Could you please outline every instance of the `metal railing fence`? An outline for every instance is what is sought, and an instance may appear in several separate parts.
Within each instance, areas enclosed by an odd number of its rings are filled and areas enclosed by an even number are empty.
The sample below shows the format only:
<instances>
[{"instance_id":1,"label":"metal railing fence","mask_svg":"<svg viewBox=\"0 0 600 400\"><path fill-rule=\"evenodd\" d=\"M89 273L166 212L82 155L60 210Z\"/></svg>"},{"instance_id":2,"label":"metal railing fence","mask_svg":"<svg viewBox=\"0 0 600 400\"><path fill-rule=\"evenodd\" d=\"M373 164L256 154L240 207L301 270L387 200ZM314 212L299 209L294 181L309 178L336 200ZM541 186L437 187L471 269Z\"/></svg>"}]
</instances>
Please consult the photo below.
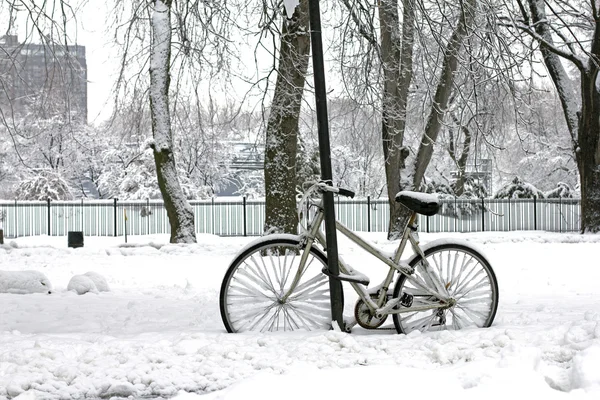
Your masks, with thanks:
<instances>
[{"instance_id":1,"label":"metal railing fence","mask_svg":"<svg viewBox=\"0 0 600 400\"><path fill-rule=\"evenodd\" d=\"M170 228L163 202L154 200L136 201L121 201L112 200L77 201L0 201L0 225L6 238L41 235L64 236L70 231L83 231L85 236L123 236L126 223L128 235L138 235L170 233ZM427 232L457 232L539 230L559 232L572 232L580 230L580 202L576 199L529 199L507 200L484 199L468 200L441 200L442 206L439 214L431 217L419 216L420 231ZM243 199L227 200L189 201L194 213L196 232L228 236L253 236L262 234L265 220L265 201ZM387 199L338 199L336 201L336 217L352 230L370 232L387 232L390 214Z\"/></svg>"}]
</instances>

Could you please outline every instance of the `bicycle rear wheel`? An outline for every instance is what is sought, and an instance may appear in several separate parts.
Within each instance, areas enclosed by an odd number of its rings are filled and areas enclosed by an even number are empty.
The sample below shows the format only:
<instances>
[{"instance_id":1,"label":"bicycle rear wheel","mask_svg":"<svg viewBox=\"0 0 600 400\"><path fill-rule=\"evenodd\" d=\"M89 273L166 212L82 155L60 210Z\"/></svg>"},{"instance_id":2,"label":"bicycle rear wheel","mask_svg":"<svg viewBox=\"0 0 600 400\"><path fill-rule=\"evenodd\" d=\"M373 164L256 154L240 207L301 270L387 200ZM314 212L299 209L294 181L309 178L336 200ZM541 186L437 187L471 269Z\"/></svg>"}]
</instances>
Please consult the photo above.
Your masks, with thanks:
<instances>
[{"instance_id":1,"label":"bicycle rear wheel","mask_svg":"<svg viewBox=\"0 0 600 400\"><path fill-rule=\"evenodd\" d=\"M431 247L424 252L425 258L444 286L448 295L455 303L452 307L431 310L410 312L410 308L404 313L393 314L393 321L398 333L409 333L417 329L421 332L449 329L455 330L470 327L488 327L492 324L497 310L499 294L497 281L493 269L487 260L478 252L464 245L447 243ZM433 296L418 288L402 274L396 282L393 294L394 299L406 293L413 295L413 303L411 307L435 304L438 300ZM414 277L427 287L431 286L423 266L423 259L419 256L409 264L416 269Z\"/></svg>"},{"instance_id":2,"label":"bicycle rear wheel","mask_svg":"<svg viewBox=\"0 0 600 400\"><path fill-rule=\"evenodd\" d=\"M328 278L320 271L327 263L325 255L319 249L311 248L303 268L299 273L299 279L293 291L285 299L300 269L300 261L304 251L298 240L275 238L271 240L262 241L244 251L232 263L225 274L220 293L220 309L223 322L228 332L261 331L281 331L330 329L331 325L329 287Z\"/></svg>"}]
</instances>

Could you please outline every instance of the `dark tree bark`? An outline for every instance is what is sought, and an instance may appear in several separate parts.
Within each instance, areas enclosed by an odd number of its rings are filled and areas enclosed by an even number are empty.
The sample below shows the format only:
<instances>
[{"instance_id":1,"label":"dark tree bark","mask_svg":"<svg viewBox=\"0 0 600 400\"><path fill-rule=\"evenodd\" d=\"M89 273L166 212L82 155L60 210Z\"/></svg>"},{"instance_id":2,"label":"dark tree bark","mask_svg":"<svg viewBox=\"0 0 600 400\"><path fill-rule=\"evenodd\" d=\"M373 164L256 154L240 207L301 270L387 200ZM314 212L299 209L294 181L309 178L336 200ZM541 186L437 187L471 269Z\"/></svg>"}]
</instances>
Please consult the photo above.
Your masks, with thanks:
<instances>
[{"instance_id":1,"label":"dark tree bark","mask_svg":"<svg viewBox=\"0 0 600 400\"><path fill-rule=\"evenodd\" d=\"M308 0L301 0L291 19L284 19L280 41L280 54L277 80L266 132L265 161L266 226L264 231L293 233L297 232L296 195L296 165L298 141L298 129L302 97L309 57L310 47L308 4Z\"/></svg>"},{"instance_id":2,"label":"dark tree bark","mask_svg":"<svg viewBox=\"0 0 600 400\"><path fill-rule=\"evenodd\" d=\"M170 11L173 0L155 0L151 22L152 28L152 40L150 62L150 103L153 137L154 141L152 145L156 167L158 184L162 195L169 220L171 229L170 243L196 243L193 212L185 197L179 181L173 150L173 141L170 116L169 103L171 36Z\"/></svg>"},{"instance_id":3,"label":"dark tree bark","mask_svg":"<svg viewBox=\"0 0 600 400\"><path fill-rule=\"evenodd\" d=\"M413 0L403 0L403 11L402 34L400 34L400 26L397 0L381 0L379 7L379 13L381 37L381 53L384 78L382 104L382 138L390 216L388 231L388 239L395 239L400 235L404 228L406 217L406 211L399 203L395 202L395 196L402 189L401 172L405 167L405 161L410 152L403 145L409 88L412 80L413 72L413 63L412 63L415 27L414 22L415 17Z\"/></svg>"},{"instance_id":4,"label":"dark tree bark","mask_svg":"<svg viewBox=\"0 0 600 400\"><path fill-rule=\"evenodd\" d=\"M597 83L600 70L600 17L594 1L592 4L592 14L589 18L594 27L587 57L582 57L555 45L552 34L552 29L546 15L546 3L542 0L528 0L531 22L524 8L521 8L525 22L531 25L520 27L535 38L540 45L540 49L545 64L559 96L571 138L580 177L581 189L581 233L595 233L600 231L600 118L600 90ZM580 75L580 102L576 101L574 83L569 77L561 61L563 59L568 60L578 68Z\"/></svg>"}]
</instances>

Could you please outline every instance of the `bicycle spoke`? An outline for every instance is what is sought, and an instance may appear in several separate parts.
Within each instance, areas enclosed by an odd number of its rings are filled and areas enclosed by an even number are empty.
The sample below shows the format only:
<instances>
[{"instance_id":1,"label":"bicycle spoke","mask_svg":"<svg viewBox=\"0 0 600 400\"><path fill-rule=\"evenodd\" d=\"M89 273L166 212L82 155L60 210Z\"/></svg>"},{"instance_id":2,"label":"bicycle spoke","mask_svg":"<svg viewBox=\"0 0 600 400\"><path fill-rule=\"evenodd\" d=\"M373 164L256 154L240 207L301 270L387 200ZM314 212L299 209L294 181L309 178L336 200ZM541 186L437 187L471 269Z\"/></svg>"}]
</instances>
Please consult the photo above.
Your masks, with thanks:
<instances>
[{"instance_id":1,"label":"bicycle spoke","mask_svg":"<svg viewBox=\"0 0 600 400\"><path fill-rule=\"evenodd\" d=\"M488 263L474 251L462 245L443 244L424 252L430 265L431 277L426 277L426 268L422 268L425 260L416 261L419 267L412 279L400 278L394 290L394 297L398 297L405 293L413 295L412 308L431 306L444 307L437 311L427 310L394 314L393 318L396 329L400 332L408 333L413 330L418 329L424 332L435 329L462 329L469 326L486 327L493 321L498 303L497 284L492 270ZM441 302L433 296L427 294L423 288L418 288L418 284L424 284L430 289L436 290L435 281L436 277L440 279L448 294L448 301ZM410 307L405 310L410 311Z\"/></svg>"},{"instance_id":2,"label":"bicycle spoke","mask_svg":"<svg viewBox=\"0 0 600 400\"><path fill-rule=\"evenodd\" d=\"M331 324L330 318L329 289L327 277L320 271L327 263L311 251L307 256L303 267L300 266L302 252L298 250L298 244L273 241L272 243L250 251L236 263L222 289L221 313L229 331L277 331L325 329Z\"/></svg>"}]
</instances>

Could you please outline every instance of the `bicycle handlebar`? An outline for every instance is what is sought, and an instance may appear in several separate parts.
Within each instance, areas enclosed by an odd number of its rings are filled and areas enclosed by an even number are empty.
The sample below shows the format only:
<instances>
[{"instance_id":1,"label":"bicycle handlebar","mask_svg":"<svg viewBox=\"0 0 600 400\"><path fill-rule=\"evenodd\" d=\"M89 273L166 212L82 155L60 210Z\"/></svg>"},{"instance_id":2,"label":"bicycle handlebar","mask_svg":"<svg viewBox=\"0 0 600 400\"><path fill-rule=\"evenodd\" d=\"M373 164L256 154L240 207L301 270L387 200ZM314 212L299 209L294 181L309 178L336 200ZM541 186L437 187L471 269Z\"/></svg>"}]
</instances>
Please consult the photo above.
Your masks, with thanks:
<instances>
[{"instance_id":1,"label":"bicycle handlebar","mask_svg":"<svg viewBox=\"0 0 600 400\"><path fill-rule=\"evenodd\" d=\"M356 193L352 191L347 189L337 187L329 185L324 182L320 182L316 185L320 191L325 192L331 192L336 193L343 196L351 198L354 198L355 194Z\"/></svg>"},{"instance_id":2,"label":"bicycle handlebar","mask_svg":"<svg viewBox=\"0 0 600 400\"><path fill-rule=\"evenodd\" d=\"M355 194L353 191L347 189L339 188L338 189L338 194L346 197L353 198L354 198Z\"/></svg>"}]
</instances>

